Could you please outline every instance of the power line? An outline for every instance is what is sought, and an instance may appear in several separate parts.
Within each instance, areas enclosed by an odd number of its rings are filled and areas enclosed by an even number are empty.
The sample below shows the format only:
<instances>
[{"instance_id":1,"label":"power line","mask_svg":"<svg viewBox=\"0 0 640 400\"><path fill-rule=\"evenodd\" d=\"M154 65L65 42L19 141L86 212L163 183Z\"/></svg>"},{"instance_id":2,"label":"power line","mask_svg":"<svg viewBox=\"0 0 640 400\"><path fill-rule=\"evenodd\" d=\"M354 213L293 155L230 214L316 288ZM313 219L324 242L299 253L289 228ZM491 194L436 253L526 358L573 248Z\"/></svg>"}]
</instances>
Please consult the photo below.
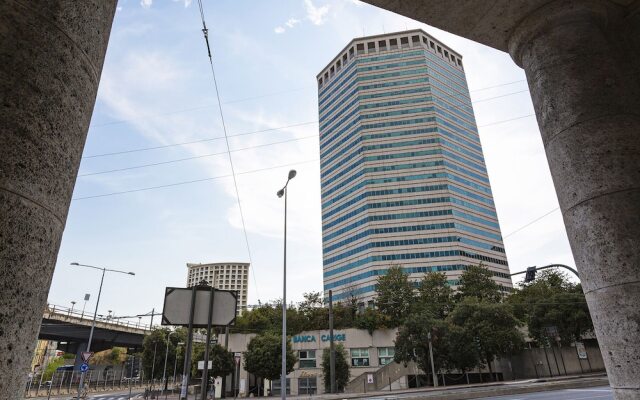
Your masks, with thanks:
<instances>
[{"instance_id":1,"label":"power line","mask_svg":"<svg viewBox=\"0 0 640 400\"><path fill-rule=\"evenodd\" d=\"M228 174L219 176L203 178L194 180L182 181L161 185L133 189L87 196L78 197L74 197L72 201L86 200L95 198L108 197L124 194L138 192L146 191L177 186L180 186L189 184L215 180L230 177L233 175ZM237 173L237 175L241 175L255 173L280 168L310 163L319 161L319 159L314 159L312 160L307 160L294 163L285 164L241 172Z\"/></svg>"},{"instance_id":2,"label":"power line","mask_svg":"<svg viewBox=\"0 0 640 400\"><path fill-rule=\"evenodd\" d=\"M92 155L81 157L85 159L101 157L123 154L153 150L192 144L225 139L223 136L218 136L214 137L210 137L197 140L150 147L140 148ZM273 131L281 130L318 123L317 119L316 121L310 121L282 126L254 131L246 132L228 136L234 137L254 134Z\"/></svg>"},{"instance_id":3,"label":"power line","mask_svg":"<svg viewBox=\"0 0 640 400\"><path fill-rule=\"evenodd\" d=\"M247 232L244 215L241 202L233 160L231 152L225 120L216 77L215 70L212 59L210 43L208 37L208 30L206 26L205 18L202 0L198 0L201 19L203 28L202 30L207 48L209 63L216 95L227 151L232 174L233 182L235 191L246 245L250 264L255 269L255 264L253 263L250 245ZM254 272L252 275L257 296L259 299L258 287Z\"/></svg>"},{"instance_id":4,"label":"power line","mask_svg":"<svg viewBox=\"0 0 640 400\"><path fill-rule=\"evenodd\" d=\"M137 120L153 118L178 114L198 110L212 108L218 104L207 105L194 107L169 111L163 113L159 113L141 116L135 118L114 120L98 124L94 124L90 125L90 128L94 128L113 125L121 124ZM312 85L307 87L294 88L282 91L268 93L261 95L237 99L224 102L221 104L231 104L280 95L302 90L313 87Z\"/></svg>"},{"instance_id":5,"label":"power line","mask_svg":"<svg viewBox=\"0 0 640 400\"><path fill-rule=\"evenodd\" d=\"M537 222L551 214L560 209L561 208L557 207L547 212L541 216L531 221L502 237L505 239L524 229L529 226Z\"/></svg>"},{"instance_id":6,"label":"power line","mask_svg":"<svg viewBox=\"0 0 640 400\"><path fill-rule=\"evenodd\" d=\"M153 163L142 164L134 166L96 172L91 173L79 174L78 177L83 177L124 171L143 168L147 167L163 165L210 157L214 156L227 154L227 150L223 152L211 153L202 155L183 158ZM264 147L312 138L317 138L317 135L312 135L299 138L294 138L286 140L275 142L245 147L231 150L231 152L237 152L257 148Z\"/></svg>"}]
</instances>

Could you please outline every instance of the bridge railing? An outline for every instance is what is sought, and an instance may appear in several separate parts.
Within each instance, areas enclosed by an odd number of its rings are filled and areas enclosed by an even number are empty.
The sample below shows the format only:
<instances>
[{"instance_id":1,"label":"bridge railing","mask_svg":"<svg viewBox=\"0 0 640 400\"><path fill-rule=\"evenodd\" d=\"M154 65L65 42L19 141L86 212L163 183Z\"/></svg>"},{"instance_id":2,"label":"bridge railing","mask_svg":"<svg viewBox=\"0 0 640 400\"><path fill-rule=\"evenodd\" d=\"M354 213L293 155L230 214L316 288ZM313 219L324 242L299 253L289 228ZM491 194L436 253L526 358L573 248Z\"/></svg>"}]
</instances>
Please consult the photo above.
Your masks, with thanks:
<instances>
[{"instance_id":1,"label":"bridge railing","mask_svg":"<svg viewBox=\"0 0 640 400\"><path fill-rule=\"evenodd\" d=\"M87 313L81 310L79 311L76 309L47 303L44 312L68 319L74 319L82 321L93 321L94 313ZM107 315L102 314L98 314L95 321L113 325L144 330L149 330L150 326L147 324L143 324L139 322L135 322L123 320L111 314Z\"/></svg>"}]
</instances>

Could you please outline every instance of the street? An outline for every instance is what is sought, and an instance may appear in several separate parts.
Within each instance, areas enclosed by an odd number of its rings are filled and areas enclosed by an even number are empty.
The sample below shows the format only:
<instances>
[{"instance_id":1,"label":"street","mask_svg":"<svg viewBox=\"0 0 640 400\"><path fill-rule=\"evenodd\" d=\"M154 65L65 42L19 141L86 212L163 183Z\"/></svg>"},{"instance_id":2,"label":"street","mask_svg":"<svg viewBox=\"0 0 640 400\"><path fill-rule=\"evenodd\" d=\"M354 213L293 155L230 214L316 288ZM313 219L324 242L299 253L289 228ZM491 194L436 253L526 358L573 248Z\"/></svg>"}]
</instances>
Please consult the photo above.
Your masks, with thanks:
<instances>
[{"instance_id":1,"label":"street","mask_svg":"<svg viewBox=\"0 0 640 400\"><path fill-rule=\"evenodd\" d=\"M568 389L547 391L523 394L519 394L499 396L483 397L480 399L503 400L589 400L594 399L605 400L614 399L611 390L608 386L595 387L580 389ZM393 396L385 396L371 397L368 399L377 400L415 399L424 398L424 393L414 392L416 393L406 393Z\"/></svg>"}]
</instances>

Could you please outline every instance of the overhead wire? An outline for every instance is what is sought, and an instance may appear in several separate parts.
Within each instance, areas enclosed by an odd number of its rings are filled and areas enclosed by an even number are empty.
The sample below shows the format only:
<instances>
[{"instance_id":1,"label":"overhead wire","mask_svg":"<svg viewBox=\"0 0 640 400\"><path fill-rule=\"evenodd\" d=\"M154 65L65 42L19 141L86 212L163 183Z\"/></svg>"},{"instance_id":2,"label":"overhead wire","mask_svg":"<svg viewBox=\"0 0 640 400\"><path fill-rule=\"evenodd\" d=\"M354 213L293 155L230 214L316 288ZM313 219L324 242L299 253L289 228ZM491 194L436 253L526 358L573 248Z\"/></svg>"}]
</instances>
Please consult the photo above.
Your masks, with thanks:
<instances>
[{"instance_id":1,"label":"overhead wire","mask_svg":"<svg viewBox=\"0 0 640 400\"><path fill-rule=\"evenodd\" d=\"M504 236L503 235L503 239L505 239L517 233L531 225L537 222L560 209L560 207L557 207L553 209L540 216L518 228L515 230Z\"/></svg>"}]
</instances>

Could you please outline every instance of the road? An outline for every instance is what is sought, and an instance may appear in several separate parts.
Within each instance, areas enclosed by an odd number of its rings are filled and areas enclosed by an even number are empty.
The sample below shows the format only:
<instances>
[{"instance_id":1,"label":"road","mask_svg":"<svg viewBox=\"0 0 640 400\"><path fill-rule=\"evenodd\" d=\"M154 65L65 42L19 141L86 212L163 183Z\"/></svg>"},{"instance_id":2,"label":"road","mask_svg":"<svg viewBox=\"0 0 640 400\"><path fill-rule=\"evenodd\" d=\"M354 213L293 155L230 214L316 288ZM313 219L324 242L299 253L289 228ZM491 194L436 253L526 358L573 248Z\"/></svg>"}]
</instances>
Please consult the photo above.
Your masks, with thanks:
<instances>
[{"instance_id":1,"label":"road","mask_svg":"<svg viewBox=\"0 0 640 400\"><path fill-rule=\"evenodd\" d=\"M492 397L486 397L483 399L500 400L580 400L588 400L592 399L605 400L613 400L613 395L610 387L606 386L598 387L579 389L568 389L524 394Z\"/></svg>"},{"instance_id":2,"label":"road","mask_svg":"<svg viewBox=\"0 0 640 400\"><path fill-rule=\"evenodd\" d=\"M483 397L480 399L491 400L592 400L613 400L613 396L610 387L606 386L600 386L581 389L568 389L545 391L523 394ZM395 395L383 396L369 397L368 400L405 400L426 398L425 393L416 392L411 393L404 393Z\"/></svg>"}]
</instances>

